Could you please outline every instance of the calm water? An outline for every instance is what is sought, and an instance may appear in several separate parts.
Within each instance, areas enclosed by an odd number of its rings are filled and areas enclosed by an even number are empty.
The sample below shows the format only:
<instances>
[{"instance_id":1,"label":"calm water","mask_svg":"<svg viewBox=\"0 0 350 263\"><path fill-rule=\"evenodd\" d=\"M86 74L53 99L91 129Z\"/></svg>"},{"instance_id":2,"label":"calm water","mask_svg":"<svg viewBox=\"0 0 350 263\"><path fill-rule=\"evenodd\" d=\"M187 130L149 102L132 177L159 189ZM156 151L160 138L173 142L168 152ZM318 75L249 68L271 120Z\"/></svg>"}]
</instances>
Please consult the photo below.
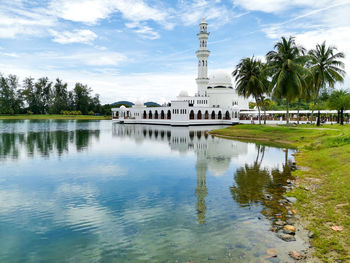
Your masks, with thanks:
<instances>
[{"instance_id":1,"label":"calm water","mask_svg":"<svg viewBox=\"0 0 350 263\"><path fill-rule=\"evenodd\" d=\"M293 151L285 152L281 149L222 139L205 135L204 131L215 127L173 127L113 124L109 121L0 121L0 262L184 262L192 260L198 262L289 262L288 250L305 248L299 236L295 242L283 242L270 229L275 220L287 218L287 210L278 202L285 192L286 180L290 178L289 160ZM269 247L277 249L279 258L266 259L266 251ZM265 198L267 194L273 197L272 201Z\"/></svg>"}]
</instances>

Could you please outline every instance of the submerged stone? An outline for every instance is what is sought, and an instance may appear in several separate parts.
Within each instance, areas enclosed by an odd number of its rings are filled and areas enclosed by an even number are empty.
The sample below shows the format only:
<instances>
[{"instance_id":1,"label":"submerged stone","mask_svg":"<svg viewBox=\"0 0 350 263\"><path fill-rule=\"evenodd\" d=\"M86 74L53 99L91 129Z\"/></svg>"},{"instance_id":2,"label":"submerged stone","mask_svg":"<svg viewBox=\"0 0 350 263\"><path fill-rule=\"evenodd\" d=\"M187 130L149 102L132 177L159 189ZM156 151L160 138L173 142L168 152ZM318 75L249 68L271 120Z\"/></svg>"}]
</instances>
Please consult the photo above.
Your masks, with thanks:
<instances>
[{"instance_id":1,"label":"submerged stone","mask_svg":"<svg viewBox=\"0 0 350 263\"><path fill-rule=\"evenodd\" d=\"M295 241L296 241L296 239L294 235L287 234L283 233L281 233L277 236L284 241L288 242Z\"/></svg>"},{"instance_id":2,"label":"submerged stone","mask_svg":"<svg viewBox=\"0 0 350 263\"><path fill-rule=\"evenodd\" d=\"M285 225L283 228L283 232L287 234L291 234L294 235L296 231L296 228L294 226L290 225Z\"/></svg>"},{"instance_id":3,"label":"submerged stone","mask_svg":"<svg viewBox=\"0 0 350 263\"><path fill-rule=\"evenodd\" d=\"M307 256L303 253L301 253L296 251L292 251L288 253L290 257L291 257L296 260L299 260L307 258L305 257Z\"/></svg>"}]
</instances>

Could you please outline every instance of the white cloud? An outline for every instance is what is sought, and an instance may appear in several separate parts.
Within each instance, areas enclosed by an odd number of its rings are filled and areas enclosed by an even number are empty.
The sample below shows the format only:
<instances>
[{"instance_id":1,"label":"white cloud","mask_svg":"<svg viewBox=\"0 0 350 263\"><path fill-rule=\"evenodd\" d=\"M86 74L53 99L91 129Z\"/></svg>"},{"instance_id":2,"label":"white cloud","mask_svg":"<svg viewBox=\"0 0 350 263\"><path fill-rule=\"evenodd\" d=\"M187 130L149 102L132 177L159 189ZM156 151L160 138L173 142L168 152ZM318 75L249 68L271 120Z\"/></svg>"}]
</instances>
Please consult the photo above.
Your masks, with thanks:
<instances>
[{"instance_id":1,"label":"white cloud","mask_svg":"<svg viewBox=\"0 0 350 263\"><path fill-rule=\"evenodd\" d=\"M168 11L164 9L155 8L150 6L141 0L127 1L129 0L102 0L98 1L90 0L75 1L67 0L55 0L50 2L50 12L56 16L70 21L87 23L88 24L95 24L102 20L107 18L114 13L120 13L125 20L127 20L126 26L130 28L135 28L134 32L138 33L143 37L150 39L154 39L159 38L159 34L151 27L141 22L154 21L161 25L167 29L172 29L174 25L168 19L170 15ZM135 25L132 27L129 25Z\"/></svg>"},{"instance_id":2,"label":"white cloud","mask_svg":"<svg viewBox=\"0 0 350 263\"><path fill-rule=\"evenodd\" d=\"M85 29L83 30L75 30L71 32L67 31L59 32L52 30L50 31L53 37L53 41L62 44L79 43L83 43L87 44L92 42L93 40L97 38L97 36L94 32L90 30Z\"/></svg>"},{"instance_id":3,"label":"white cloud","mask_svg":"<svg viewBox=\"0 0 350 263\"><path fill-rule=\"evenodd\" d=\"M45 28L49 27L54 26L57 22L56 18L48 15L45 12L45 10L37 8L28 11L20 6L14 6L9 3L0 3L0 38L14 38L20 34L24 35L39 36L45 33Z\"/></svg>"},{"instance_id":4,"label":"white cloud","mask_svg":"<svg viewBox=\"0 0 350 263\"><path fill-rule=\"evenodd\" d=\"M155 31L150 27L146 25L142 24L141 24L138 22L134 22L130 23L127 23L125 24L127 28L133 29L134 32L138 34L142 37L148 39L156 39L160 37L159 33Z\"/></svg>"},{"instance_id":5,"label":"white cloud","mask_svg":"<svg viewBox=\"0 0 350 263\"><path fill-rule=\"evenodd\" d=\"M275 13L287 10L293 8L297 7L306 8L317 8L331 4L335 2L331 0L317 0L319 1L311 0L292 0L294 1L288 0L234 0L234 4L251 11L259 11L271 13Z\"/></svg>"},{"instance_id":6,"label":"white cloud","mask_svg":"<svg viewBox=\"0 0 350 263\"><path fill-rule=\"evenodd\" d=\"M202 18L205 18L210 21L212 27L217 27L218 25L222 25L229 22L235 17L233 11L219 1L207 0L209 1L203 0L196 0L192 2L181 2L179 8L180 9L177 15L179 17L183 24L187 26L191 25L195 25L199 23Z\"/></svg>"}]
</instances>

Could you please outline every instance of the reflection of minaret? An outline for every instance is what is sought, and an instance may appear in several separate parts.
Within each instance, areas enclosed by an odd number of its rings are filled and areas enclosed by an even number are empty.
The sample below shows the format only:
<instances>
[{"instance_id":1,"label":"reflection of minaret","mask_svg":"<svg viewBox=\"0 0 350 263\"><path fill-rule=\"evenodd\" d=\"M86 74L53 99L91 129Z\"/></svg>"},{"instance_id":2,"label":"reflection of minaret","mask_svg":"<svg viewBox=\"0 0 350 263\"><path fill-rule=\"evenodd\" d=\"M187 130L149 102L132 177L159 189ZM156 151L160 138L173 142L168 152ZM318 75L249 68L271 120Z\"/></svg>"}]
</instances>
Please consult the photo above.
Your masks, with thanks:
<instances>
[{"instance_id":1,"label":"reflection of minaret","mask_svg":"<svg viewBox=\"0 0 350 263\"><path fill-rule=\"evenodd\" d=\"M198 158L197 161L196 165L197 177L197 184L195 192L195 194L197 197L197 208L196 206L197 212L197 220L199 224L205 223L206 206L205 199L207 195L206 179L207 163L205 159L202 159Z\"/></svg>"}]
</instances>

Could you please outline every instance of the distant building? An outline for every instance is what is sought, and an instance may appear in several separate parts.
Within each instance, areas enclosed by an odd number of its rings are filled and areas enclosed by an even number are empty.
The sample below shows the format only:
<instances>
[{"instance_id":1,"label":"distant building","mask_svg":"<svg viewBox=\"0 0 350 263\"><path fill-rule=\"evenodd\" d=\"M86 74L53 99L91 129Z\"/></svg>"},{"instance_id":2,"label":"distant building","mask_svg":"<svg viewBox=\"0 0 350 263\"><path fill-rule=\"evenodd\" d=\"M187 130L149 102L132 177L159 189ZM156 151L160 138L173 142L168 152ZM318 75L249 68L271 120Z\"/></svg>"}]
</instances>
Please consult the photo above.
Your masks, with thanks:
<instances>
[{"instance_id":1,"label":"distant building","mask_svg":"<svg viewBox=\"0 0 350 263\"><path fill-rule=\"evenodd\" d=\"M239 96L233 84L230 73L222 71L213 72L208 78L208 59L210 52L207 48L207 43L209 35L207 31L207 24L204 19L200 24L200 32L197 34L199 42L199 50L195 51L198 61L198 74L196 79L198 92L193 96L189 96L187 91L183 90L168 106L147 108L144 104L138 101L131 108L121 107L112 109L113 116L113 120L125 123L162 124L177 126L200 125L223 124L231 124L239 122L239 118L240 110L249 110L249 103L246 98Z\"/></svg>"}]
</instances>

